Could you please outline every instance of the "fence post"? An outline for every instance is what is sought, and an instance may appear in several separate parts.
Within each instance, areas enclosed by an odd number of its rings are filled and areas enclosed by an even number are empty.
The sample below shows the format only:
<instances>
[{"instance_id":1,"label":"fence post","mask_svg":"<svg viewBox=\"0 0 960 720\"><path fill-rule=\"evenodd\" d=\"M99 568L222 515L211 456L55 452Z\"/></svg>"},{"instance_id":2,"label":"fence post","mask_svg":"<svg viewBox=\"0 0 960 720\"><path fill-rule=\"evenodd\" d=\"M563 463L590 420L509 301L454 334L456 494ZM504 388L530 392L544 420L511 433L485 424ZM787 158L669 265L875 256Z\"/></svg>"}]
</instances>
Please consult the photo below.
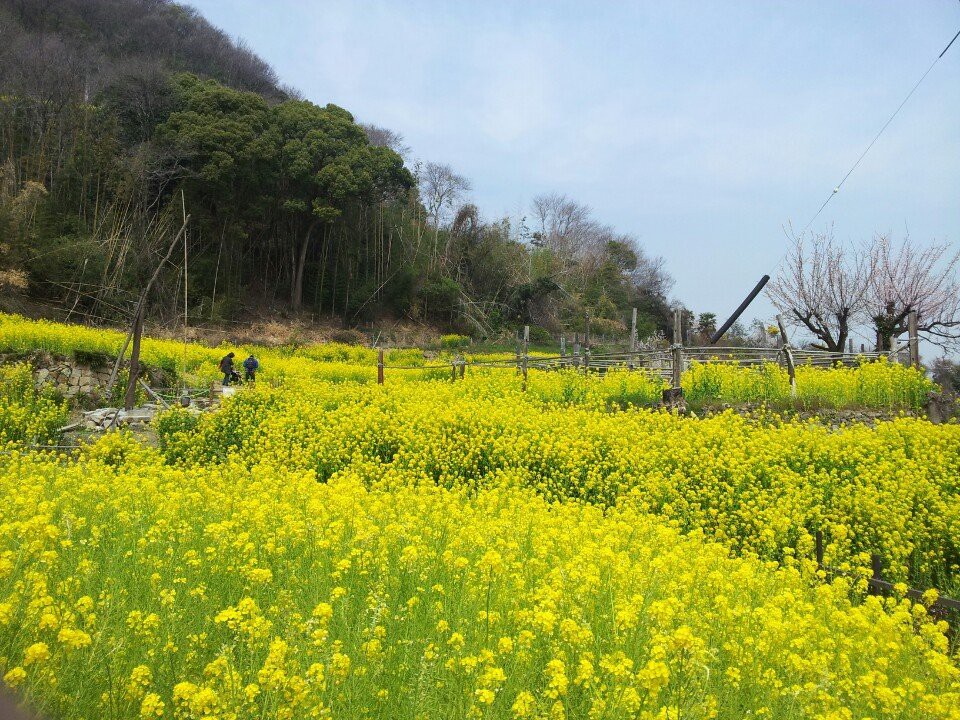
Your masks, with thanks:
<instances>
[{"instance_id":1,"label":"fence post","mask_svg":"<svg viewBox=\"0 0 960 720\"><path fill-rule=\"evenodd\" d=\"M586 345L584 351L583 360L584 376L589 372L590 356L590 349L589 345Z\"/></svg>"},{"instance_id":2,"label":"fence post","mask_svg":"<svg viewBox=\"0 0 960 720\"><path fill-rule=\"evenodd\" d=\"M384 384L384 352L383 348L378 348L377 373L377 382L380 386Z\"/></svg>"},{"instance_id":3,"label":"fence post","mask_svg":"<svg viewBox=\"0 0 960 720\"><path fill-rule=\"evenodd\" d=\"M681 378L683 366L682 333L682 312L680 308L676 308L674 312L674 324L672 352L672 388L676 389L681 387Z\"/></svg>"},{"instance_id":4,"label":"fence post","mask_svg":"<svg viewBox=\"0 0 960 720\"><path fill-rule=\"evenodd\" d=\"M918 318L916 310L911 310L908 316L908 337L910 360L911 366L920 370L919 342L918 331Z\"/></svg>"},{"instance_id":5,"label":"fence post","mask_svg":"<svg viewBox=\"0 0 960 720\"><path fill-rule=\"evenodd\" d=\"M778 314L776 317L779 331L783 340L783 346L782 348L786 362L790 386L791 396L796 397L796 381L795 366L791 348L785 326L782 319L782 316Z\"/></svg>"},{"instance_id":6,"label":"fence post","mask_svg":"<svg viewBox=\"0 0 960 720\"><path fill-rule=\"evenodd\" d=\"M516 368L518 375L521 370L521 342L519 332L517 337L516 354Z\"/></svg>"},{"instance_id":7,"label":"fence post","mask_svg":"<svg viewBox=\"0 0 960 720\"><path fill-rule=\"evenodd\" d=\"M574 367L578 367L580 363L580 358L581 350L579 338L579 333L574 333L573 359L573 363Z\"/></svg>"},{"instance_id":8,"label":"fence post","mask_svg":"<svg viewBox=\"0 0 960 720\"><path fill-rule=\"evenodd\" d=\"M528 376L529 326L525 324L523 334L523 345L522 368L522 374L523 378L522 383L522 391L526 393Z\"/></svg>"},{"instance_id":9,"label":"fence post","mask_svg":"<svg viewBox=\"0 0 960 720\"><path fill-rule=\"evenodd\" d=\"M634 353L636 349L637 331L637 308L633 306L632 310L631 331L629 348L631 353Z\"/></svg>"},{"instance_id":10,"label":"fence post","mask_svg":"<svg viewBox=\"0 0 960 720\"><path fill-rule=\"evenodd\" d=\"M854 344L852 338L851 338L849 339L848 340L848 354L852 356L854 352Z\"/></svg>"},{"instance_id":11,"label":"fence post","mask_svg":"<svg viewBox=\"0 0 960 720\"><path fill-rule=\"evenodd\" d=\"M560 338L560 354L561 358L566 358L566 339L565 334L562 334Z\"/></svg>"},{"instance_id":12,"label":"fence post","mask_svg":"<svg viewBox=\"0 0 960 720\"><path fill-rule=\"evenodd\" d=\"M588 309L585 314L585 328L584 345L588 350L591 344L590 325L590 313Z\"/></svg>"}]
</instances>

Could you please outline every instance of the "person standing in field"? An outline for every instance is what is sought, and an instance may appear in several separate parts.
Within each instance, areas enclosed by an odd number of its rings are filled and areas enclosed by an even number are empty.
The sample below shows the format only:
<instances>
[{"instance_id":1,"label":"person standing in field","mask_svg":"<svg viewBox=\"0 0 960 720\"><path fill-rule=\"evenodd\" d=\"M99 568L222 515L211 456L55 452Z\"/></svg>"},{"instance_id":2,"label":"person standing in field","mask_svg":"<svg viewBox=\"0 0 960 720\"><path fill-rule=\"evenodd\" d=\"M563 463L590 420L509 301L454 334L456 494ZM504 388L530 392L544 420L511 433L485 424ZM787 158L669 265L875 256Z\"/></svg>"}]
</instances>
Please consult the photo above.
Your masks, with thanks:
<instances>
[{"instance_id":1,"label":"person standing in field","mask_svg":"<svg viewBox=\"0 0 960 720\"><path fill-rule=\"evenodd\" d=\"M243 363L245 371L245 381L251 382L255 382L255 375L259 368L259 362L252 353Z\"/></svg>"},{"instance_id":2,"label":"person standing in field","mask_svg":"<svg viewBox=\"0 0 960 720\"><path fill-rule=\"evenodd\" d=\"M229 386L234 372L234 362L235 352L229 352L226 356L222 358L219 364L219 368L224 377L222 382L223 386Z\"/></svg>"}]
</instances>

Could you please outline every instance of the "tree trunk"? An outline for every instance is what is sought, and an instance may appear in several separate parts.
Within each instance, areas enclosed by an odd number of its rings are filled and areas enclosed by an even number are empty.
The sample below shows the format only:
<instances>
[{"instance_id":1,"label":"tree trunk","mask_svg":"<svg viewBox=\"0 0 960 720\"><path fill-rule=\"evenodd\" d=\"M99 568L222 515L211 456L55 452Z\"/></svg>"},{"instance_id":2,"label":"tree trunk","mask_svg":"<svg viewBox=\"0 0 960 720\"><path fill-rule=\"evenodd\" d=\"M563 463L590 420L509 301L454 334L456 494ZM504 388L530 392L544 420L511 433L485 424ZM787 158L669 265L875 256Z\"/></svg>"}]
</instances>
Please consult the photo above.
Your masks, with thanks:
<instances>
[{"instance_id":1,"label":"tree trunk","mask_svg":"<svg viewBox=\"0 0 960 720\"><path fill-rule=\"evenodd\" d=\"M294 311L298 311L302 308L303 286L303 282L306 260L311 239L317 223L315 220L309 227L304 237L300 250L291 292L291 306Z\"/></svg>"}]
</instances>

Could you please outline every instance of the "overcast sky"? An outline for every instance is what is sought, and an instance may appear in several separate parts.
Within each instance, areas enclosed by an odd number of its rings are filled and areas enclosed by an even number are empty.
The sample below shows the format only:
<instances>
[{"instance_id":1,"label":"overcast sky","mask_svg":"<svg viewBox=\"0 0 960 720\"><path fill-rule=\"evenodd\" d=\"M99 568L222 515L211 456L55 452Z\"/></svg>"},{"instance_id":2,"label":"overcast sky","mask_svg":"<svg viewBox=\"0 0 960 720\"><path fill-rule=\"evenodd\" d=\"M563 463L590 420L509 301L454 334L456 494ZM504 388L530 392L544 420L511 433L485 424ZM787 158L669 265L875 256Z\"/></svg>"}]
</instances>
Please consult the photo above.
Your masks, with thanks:
<instances>
[{"instance_id":1,"label":"overcast sky","mask_svg":"<svg viewBox=\"0 0 960 720\"><path fill-rule=\"evenodd\" d=\"M555 190L592 207L596 218L636 237L651 254L663 256L676 282L673 294L694 310L727 316L764 272L772 274L786 247L782 225L804 226L960 26L960 3L955 0L788 2L453 2L367 2L272 0L190 0L210 21L243 40L274 67L282 80L318 104L341 104L358 118L402 133L417 159L447 163L472 180L473 198L486 218L526 213L532 196ZM960 241L960 40L934 69L814 225L820 231L833 224L837 238L850 243L882 231L928 241ZM771 314L765 301L748 311L747 317Z\"/></svg>"}]
</instances>

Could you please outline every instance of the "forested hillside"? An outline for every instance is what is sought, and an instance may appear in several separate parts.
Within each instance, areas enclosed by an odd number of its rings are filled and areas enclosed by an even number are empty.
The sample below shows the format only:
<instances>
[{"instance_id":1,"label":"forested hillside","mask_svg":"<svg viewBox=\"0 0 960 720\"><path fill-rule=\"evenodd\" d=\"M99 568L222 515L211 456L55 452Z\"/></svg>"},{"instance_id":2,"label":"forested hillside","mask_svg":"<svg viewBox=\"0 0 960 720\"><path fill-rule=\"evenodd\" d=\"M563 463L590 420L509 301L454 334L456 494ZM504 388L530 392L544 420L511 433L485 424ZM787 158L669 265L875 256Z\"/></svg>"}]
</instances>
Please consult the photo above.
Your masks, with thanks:
<instances>
[{"instance_id":1,"label":"forested hillside","mask_svg":"<svg viewBox=\"0 0 960 720\"><path fill-rule=\"evenodd\" d=\"M489 218L469 200L470 182L444 163L413 160L398 132L359 123L346 108L311 103L281 85L269 65L184 5L161 0L0 0L0 288L7 299L18 295L43 304L53 314L96 322L127 320L136 297L188 215L189 309L193 319L214 322L279 312L334 318L348 326L381 319L410 319L490 337L523 323L576 332L589 310L595 332L622 332L632 306L640 307L640 334L666 328L670 279L659 260L647 256L635 241L592 218L589 208L560 194L538 196L524 218ZM183 312L183 253L180 247L166 264L151 298L148 313L153 323L173 323Z\"/></svg>"}]
</instances>

